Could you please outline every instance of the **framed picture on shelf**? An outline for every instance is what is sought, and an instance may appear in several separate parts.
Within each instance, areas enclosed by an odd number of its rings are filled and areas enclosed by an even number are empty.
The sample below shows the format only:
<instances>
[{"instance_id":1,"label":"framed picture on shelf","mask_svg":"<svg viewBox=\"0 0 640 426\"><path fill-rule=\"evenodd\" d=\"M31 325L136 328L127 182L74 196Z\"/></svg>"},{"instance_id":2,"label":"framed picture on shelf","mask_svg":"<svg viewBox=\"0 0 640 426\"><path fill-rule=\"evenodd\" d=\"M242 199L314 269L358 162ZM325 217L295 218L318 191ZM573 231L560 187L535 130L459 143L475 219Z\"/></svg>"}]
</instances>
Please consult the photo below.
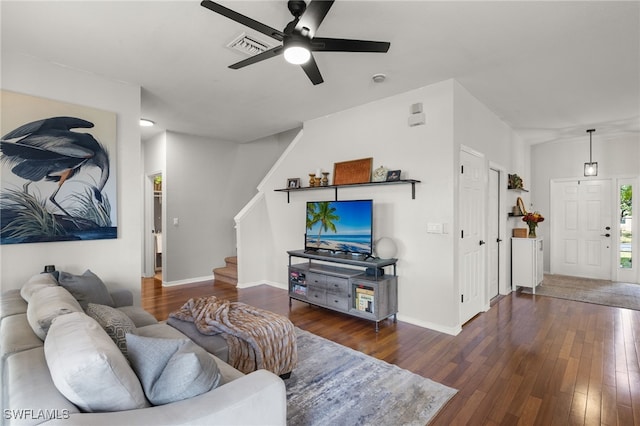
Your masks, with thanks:
<instances>
[{"instance_id":1,"label":"framed picture on shelf","mask_svg":"<svg viewBox=\"0 0 640 426\"><path fill-rule=\"evenodd\" d=\"M288 178L287 181L287 188L292 189L297 189L301 187L301 182L300 178Z\"/></svg>"},{"instance_id":2,"label":"framed picture on shelf","mask_svg":"<svg viewBox=\"0 0 640 426\"><path fill-rule=\"evenodd\" d=\"M391 181L398 181L400 180L401 170L389 170L387 173L386 181L390 182Z\"/></svg>"},{"instance_id":3,"label":"framed picture on shelf","mask_svg":"<svg viewBox=\"0 0 640 426\"><path fill-rule=\"evenodd\" d=\"M334 180L333 184L336 185L366 183L371 181L371 176L373 157L336 163L334 163Z\"/></svg>"}]
</instances>

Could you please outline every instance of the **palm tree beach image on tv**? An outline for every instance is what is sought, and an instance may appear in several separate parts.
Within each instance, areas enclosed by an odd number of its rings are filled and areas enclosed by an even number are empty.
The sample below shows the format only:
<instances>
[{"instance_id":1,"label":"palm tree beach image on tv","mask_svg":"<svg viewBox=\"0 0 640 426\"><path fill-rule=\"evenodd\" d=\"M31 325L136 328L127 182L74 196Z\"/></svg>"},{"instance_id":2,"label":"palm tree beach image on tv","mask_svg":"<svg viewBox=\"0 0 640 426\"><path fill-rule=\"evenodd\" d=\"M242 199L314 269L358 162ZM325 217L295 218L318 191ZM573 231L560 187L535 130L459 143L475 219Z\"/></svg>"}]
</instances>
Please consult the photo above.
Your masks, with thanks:
<instances>
[{"instance_id":1,"label":"palm tree beach image on tv","mask_svg":"<svg viewBox=\"0 0 640 426\"><path fill-rule=\"evenodd\" d=\"M324 251L362 254L367 256L371 255L373 242L372 221L372 200L347 200L343 201L306 202L306 226L305 251Z\"/></svg>"}]
</instances>

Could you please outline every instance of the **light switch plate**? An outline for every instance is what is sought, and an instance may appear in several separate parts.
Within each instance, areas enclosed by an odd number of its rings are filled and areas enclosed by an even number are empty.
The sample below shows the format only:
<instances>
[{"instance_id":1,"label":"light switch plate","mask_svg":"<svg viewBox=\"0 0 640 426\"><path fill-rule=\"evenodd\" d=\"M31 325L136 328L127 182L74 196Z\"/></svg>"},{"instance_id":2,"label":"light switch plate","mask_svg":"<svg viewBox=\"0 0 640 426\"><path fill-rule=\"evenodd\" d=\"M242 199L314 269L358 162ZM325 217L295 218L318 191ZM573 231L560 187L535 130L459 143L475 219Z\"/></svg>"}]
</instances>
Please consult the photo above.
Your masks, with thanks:
<instances>
[{"instance_id":1,"label":"light switch plate","mask_svg":"<svg viewBox=\"0 0 640 426\"><path fill-rule=\"evenodd\" d=\"M427 228L427 232L430 233L439 234L443 234L443 224L441 223L428 223Z\"/></svg>"}]
</instances>

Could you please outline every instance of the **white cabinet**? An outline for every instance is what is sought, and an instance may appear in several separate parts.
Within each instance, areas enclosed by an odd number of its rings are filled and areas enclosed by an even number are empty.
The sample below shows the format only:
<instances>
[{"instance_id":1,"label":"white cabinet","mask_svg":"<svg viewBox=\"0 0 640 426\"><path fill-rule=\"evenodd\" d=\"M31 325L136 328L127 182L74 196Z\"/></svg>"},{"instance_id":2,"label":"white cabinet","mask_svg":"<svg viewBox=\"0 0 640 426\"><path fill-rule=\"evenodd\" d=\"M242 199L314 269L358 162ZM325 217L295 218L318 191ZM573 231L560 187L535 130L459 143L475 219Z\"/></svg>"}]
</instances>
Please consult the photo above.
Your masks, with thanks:
<instances>
[{"instance_id":1,"label":"white cabinet","mask_svg":"<svg viewBox=\"0 0 640 426\"><path fill-rule=\"evenodd\" d=\"M511 238L512 246L512 260L511 264L512 270L512 289L518 286L532 288L533 295L535 292L535 287L541 283L543 279L543 238Z\"/></svg>"}]
</instances>

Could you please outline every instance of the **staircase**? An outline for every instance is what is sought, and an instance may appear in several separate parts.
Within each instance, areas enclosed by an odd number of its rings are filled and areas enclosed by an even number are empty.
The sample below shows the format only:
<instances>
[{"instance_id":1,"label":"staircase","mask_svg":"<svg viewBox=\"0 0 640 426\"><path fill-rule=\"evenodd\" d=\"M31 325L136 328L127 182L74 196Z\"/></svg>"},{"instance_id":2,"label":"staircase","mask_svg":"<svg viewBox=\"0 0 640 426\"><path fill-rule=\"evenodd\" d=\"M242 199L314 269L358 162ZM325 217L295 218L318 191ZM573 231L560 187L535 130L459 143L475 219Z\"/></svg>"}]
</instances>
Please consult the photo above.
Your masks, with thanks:
<instances>
[{"instance_id":1,"label":"staircase","mask_svg":"<svg viewBox=\"0 0 640 426\"><path fill-rule=\"evenodd\" d=\"M237 256L225 257L226 266L218 268L213 268L214 280L217 282L221 282L237 286Z\"/></svg>"}]
</instances>

